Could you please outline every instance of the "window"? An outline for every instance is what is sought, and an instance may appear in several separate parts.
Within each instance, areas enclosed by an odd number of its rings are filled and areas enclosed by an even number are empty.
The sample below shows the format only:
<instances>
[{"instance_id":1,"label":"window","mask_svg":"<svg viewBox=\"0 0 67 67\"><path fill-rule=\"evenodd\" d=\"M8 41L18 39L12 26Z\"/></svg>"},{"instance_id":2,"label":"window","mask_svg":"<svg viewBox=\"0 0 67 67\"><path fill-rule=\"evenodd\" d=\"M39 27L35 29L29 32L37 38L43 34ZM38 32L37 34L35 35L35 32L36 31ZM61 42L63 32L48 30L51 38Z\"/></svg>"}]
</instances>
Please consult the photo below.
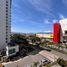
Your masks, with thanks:
<instances>
[{"instance_id":1,"label":"window","mask_svg":"<svg viewBox=\"0 0 67 67\"><path fill-rule=\"evenodd\" d=\"M8 10L5 11L8 12Z\"/></svg>"},{"instance_id":2,"label":"window","mask_svg":"<svg viewBox=\"0 0 67 67\"><path fill-rule=\"evenodd\" d=\"M8 9L8 7L5 8Z\"/></svg>"},{"instance_id":3,"label":"window","mask_svg":"<svg viewBox=\"0 0 67 67\"><path fill-rule=\"evenodd\" d=\"M9 19L6 19L6 25L8 20Z\"/></svg>"},{"instance_id":4,"label":"window","mask_svg":"<svg viewBox=\"0 0 67 67\"><path fill-rule=\"evenodd\" d=\"M66 29L65 34L67 34L67 30Z\"/></svg>"},{"instance_id":5,"label":"window","mask_svg":"<svg viewBox=\"0 0 67 67\"><path fill-rule=\"evenodd\" d=\"M6 28L8 27L6 24ZM5 29L7 30L9 29Z\"/></svg>"},{"instance_id":6,"label":"window","mask_svg":"<svg viewBox=\"0 0 67 67\"><path fill-rule=\"evenodd\" d=\"M6 42L7 44L7 39Z\"/></svg>"},{"instance_id":7,"label":"window","mask_svg":"<svg viewBox=\"0 0 67 67\"><path fill-rule=\"evenodd\" d=\"M9 49L9 54L12 54L16 52L14 47L13 49Z\"/></svg>"},{"instance_id":8,"label":"window","mask_svg":"<svg viewBox=\"0 0 67 67\"><path fill-rule=\"evenodd\" d=\"M6 36L6 41L8 39Z\"/></svg>"},{"instance_id":9,"label":"window","mask_svg":"<svg viewBox=\"0 0 67 67\"><path fill-rule=\"evenodd\" d=\"M8 4L5 5L8 6Z\"/></svg>"},{"instance_id":10,"label":"window","mask_svg":"<svg viewBox=\"0 0 67 67\"><path fill-rule=\"evenodd\" d=\"M6 30L6 35L8 33Z\"/></svg>"},{"instance_id":11,"label":"window","mask_svg":"<svg viewBox=\"0 0 67 67\"><path fill-rule=\"evenodd\" d=\"M5 14L8 15L8 13Z\"/></svg>"},{"instance_id":12,"label":"window","mask_svg":"<svg viewBox=\"0 0 67 67\"><path fill-rule=\"evenodd\" d=\"M7 14L6 17L7 18L8 18Z\"/></svg>"},{"instance_id":13,"label":"window","mask_svg":"<svg viewBox=\"0 0 67 67\"><path fill-rule=\"evenodd\" d=\"M5 2L8 3L8 1Z\"/></svg>"}]
</instances>

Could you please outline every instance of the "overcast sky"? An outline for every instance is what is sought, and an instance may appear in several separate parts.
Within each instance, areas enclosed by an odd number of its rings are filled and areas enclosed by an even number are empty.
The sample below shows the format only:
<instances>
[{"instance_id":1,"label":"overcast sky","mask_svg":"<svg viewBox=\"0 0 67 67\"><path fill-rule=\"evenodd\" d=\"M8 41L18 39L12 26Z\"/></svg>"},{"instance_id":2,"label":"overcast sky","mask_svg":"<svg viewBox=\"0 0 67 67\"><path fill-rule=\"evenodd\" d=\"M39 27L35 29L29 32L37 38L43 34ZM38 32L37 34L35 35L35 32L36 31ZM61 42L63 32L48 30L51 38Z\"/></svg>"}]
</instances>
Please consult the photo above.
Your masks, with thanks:
<instances>
[{"instance_id":1,"label":"overcast sky","mask_svg":"<svg viewBox=\"0 0 67 67\"><path fill-rule=\"evenodd\" d=\"M53 29L53 23L56 22L57 22L61 19L63 19L67 17L67 0L11 0L13 1L12 4L12 15L11 19L12 17L11 22L11 28L12 32L25 32L23 33L34 32L34 33L37 32L46 32L44 31L48 32L51 31L52 33Z\"/></svg>"}]
</instances>

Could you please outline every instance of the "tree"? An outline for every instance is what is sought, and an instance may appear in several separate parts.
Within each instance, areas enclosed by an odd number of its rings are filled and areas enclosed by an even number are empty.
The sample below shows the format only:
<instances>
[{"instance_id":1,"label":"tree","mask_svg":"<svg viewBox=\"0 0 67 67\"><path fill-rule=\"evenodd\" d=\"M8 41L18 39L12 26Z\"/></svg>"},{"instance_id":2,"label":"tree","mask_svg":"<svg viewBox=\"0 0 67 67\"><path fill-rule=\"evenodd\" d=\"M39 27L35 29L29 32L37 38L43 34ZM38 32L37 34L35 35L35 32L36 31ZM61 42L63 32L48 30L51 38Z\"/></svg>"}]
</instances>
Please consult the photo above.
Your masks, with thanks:
<instances>
[{"instance_id":1,"label":"tree","mask_svg":"<svg viewBox=\"0 0 67 67\"><path fill-rule=\"evenodd\" d=\"M28 50L27 46L29 46L29 44L26 38L26 35L17 34L13 34L15 35L11 36L11 43L14 43L19 45L20 50L22 50L23 46L26 50Z\"/></svg>"},{"instance_id":2,"label":"tree","mask_svg":"<svg viewBox=\"0 0 67 67\"><path fill-rule=\"evenodd\" d=\"M28 40L27 42L26 37L25 35L17 34L13 34L15 35L11 36L11 42L13 42L19 44L26 44L24 45L28 44Z\"/></svg>"},{"instance_id":3,"label":"tree","mask_svg":"<svg viewBox=\"0 0 67 67\"><path fill-rule=\"evenodd\" d=\"M38 67L36 66L40 63L38 62L33 62L33 67Z\"/></svg>"},{"instance_id":4,"label":"tree","mask_svg":"<svg viewBox=\"0 0 67 67\"><path fill-rule=\"evenodd\" d=\"M36 37L31 37L33 38L30 38L32 42L32 43L41 42L40 38Z\"/></svg>"},{"instance_id":5,"label":"tree","mask_svg":"<svg viewBox=\"0 0 67 67\"><path fill-rule=\"evenodd\" d=\"M59 65L63 66L61 67L66 67L67 65L67 61L64 60L59 58L57 61Z\"/></svg>"}]
</instances>

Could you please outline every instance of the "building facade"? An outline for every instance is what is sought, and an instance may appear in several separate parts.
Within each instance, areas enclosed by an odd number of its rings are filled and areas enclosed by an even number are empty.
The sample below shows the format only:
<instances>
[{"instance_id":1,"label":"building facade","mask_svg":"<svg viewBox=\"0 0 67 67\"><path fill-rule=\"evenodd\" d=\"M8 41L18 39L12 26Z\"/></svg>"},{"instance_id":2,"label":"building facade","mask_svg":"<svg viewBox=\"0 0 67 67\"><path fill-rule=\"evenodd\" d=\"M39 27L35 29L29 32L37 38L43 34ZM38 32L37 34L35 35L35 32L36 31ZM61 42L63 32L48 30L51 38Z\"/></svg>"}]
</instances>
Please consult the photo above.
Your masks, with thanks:
<instances>
[{"instance_id":1,"label":"building facade","mask_svg":"<svg viewBox=\"0 0 67 67\"><path fill-rule=\"evenodd\" d=\"M11 27L11 0L0 0L0 49L4 49L6 46L10 41Z\"/></svg>"},{"instance_id":2,"label":"building facade","mask_svg":"<svg viewBox=\"0 0 67 67\"><path fill-rule=\"evenodd\" d=\"M63 19L59 21L60 25L61 25L61 29L62 37L61 37L63 41L66 41L67 43L67 19Z\"/></svg>"},{"instance_id":3,"label":"building facade","mask_svg":"<svg viewBox=\"0 0 67 67\"><path fill-rule=\"evenodd\" d=\"M40 33L39 35L39 33L35 35L38 37L43 38L53 39L53 33L43 33L45 34Z\"/></svg>"},{"instance_id":4,"label":"building facade","mask_svg":"<svg viewBox=\"0 0 67 67\"><path fill-rule=\"evenodd\" d=\"M67 34L67 19L62 19L64 20L60 20L59 22L61 26L63 35Z\"/></svg>"},{"instance_id":5,"label":"building facade","mask_svg":"<svg viewBox=\"0 0 67 67\"><path fill-rule=\"evenodd\" d=\"M54 38L53 39L54 43L65 42L67 42L67 19L63 19L58 22L60 23L54 23L53 27L54 26L53 30L54 29L53 35L54 33Z\"/></svg>"},{"instance_id":6,"label":"building facade","mask_svg":"<svg viewBox=\"0 0 67 67\"><path fill-rule=\"evenodd\" d=\"M55 43L59 43L60 42L60 38L61 36L60 35L61 27L59 23L54 23L53 30L54 28L54 35L53 42Z\"/></svg>"}]
</instances>

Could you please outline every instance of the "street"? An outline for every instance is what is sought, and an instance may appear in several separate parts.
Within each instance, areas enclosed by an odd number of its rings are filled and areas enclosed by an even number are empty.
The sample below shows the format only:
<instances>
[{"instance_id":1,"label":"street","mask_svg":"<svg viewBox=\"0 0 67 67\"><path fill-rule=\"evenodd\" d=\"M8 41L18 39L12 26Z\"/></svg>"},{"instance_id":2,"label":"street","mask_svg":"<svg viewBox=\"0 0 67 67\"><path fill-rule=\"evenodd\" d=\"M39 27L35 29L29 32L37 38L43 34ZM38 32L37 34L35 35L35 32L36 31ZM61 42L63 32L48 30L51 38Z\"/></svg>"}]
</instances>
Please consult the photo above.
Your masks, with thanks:
<instances>
[{"instance_id":1,"label":"street","mask_svg":"<svg viewBox=\"0 0 67 67\"><path fill-rule=\"evenodd\" d=\"M62 59L67 60L67 55L65 54L63 54L57 51L53 50L51 50L51 54L52 53L60 57L60 58L64 58Z\"/></svg>"}]
</instances>

